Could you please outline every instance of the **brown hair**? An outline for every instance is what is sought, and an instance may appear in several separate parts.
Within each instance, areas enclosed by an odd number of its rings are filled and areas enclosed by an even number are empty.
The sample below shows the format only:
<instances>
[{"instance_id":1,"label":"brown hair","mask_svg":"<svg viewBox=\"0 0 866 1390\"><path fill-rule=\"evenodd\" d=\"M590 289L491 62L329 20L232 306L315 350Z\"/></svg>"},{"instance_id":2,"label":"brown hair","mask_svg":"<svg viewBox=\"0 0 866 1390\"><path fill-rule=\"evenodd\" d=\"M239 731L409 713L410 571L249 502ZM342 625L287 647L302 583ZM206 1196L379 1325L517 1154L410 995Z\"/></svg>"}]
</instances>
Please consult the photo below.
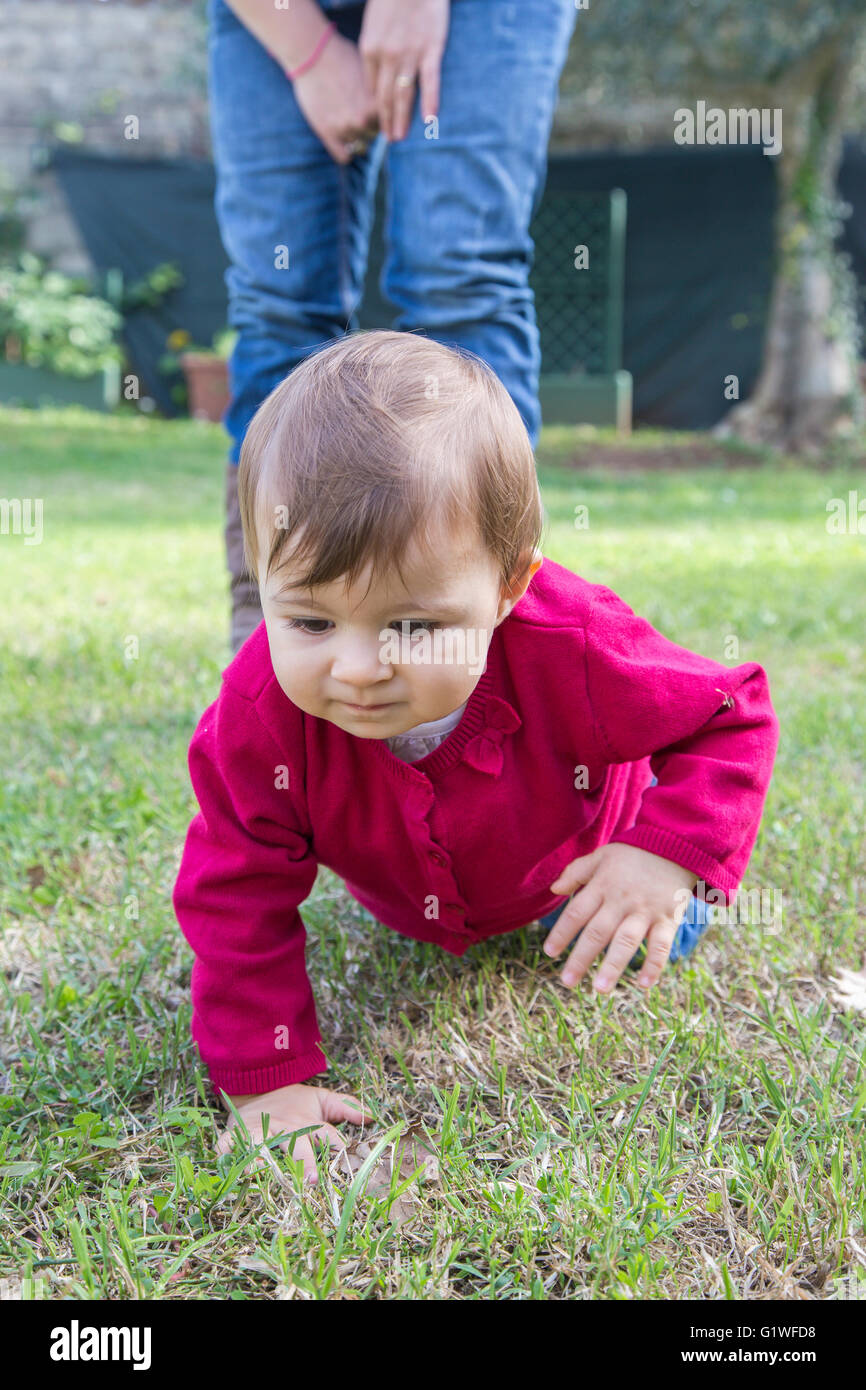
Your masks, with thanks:
<instances>
[{"instance_id":1,"label":"brown hair","mask_svg":"<svg viewBox=\"0 0 866 1390\"><path fill-rule=\"evenodd\" d=\"M262 537L267 558L265 581L293 535L292 564L308 563L297 587L310 588L345 576L351 584L370 561L375 575L399 562L413 536L428 545L433 526L473 524L507 584L520 577L539 545L544 519L531 442L515 404L491 368L477 355L412 333L375 330L349 334L308 355L264 400L247 429L240 456L238 491L246 565L259 583L257 537Z\"/></svg>"}]
</instances>

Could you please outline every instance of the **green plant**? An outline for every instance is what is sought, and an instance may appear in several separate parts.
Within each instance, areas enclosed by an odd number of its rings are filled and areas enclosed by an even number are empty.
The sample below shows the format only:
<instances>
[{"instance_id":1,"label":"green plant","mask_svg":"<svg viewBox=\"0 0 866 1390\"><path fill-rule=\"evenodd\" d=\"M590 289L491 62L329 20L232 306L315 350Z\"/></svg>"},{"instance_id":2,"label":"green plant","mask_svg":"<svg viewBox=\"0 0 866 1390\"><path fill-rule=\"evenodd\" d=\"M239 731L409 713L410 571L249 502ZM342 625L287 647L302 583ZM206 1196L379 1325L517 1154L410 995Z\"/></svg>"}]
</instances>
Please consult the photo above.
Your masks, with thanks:
<instances>
[{"instance_id":1,"label":"green plant","mask_svg":"<svg viewBox=\"0 0 866 1390\"><path fill-rule=\"evenodd\" d=\"M185 282L185 278L175 262L162 262L149 271L147 275L123 287L119 308L125 315L143 307L154 308L176 288Z\"/></svg>"},{"instance_id":2,"label":"green plant","mask_svg":"<svg viewBox=\"0 0 866 1390\"><path fill-rule=\"evenodd\" d=\"M87 280L51 269L43 259L28 251L20 251L18 255L0 266L0 343L4 360L40 367L47 367L63 375L86 377L113 362L123 362L123 351L114 339L123 319L116 308L92 292Z\"/></svg>"},{"instance_id":3,"label":"green plant","mask_svg":"<svg viewBox=\"0 0 866 1390\"><path fill-rule=\"evenodd\" d=\"M0 255L10 256L20 251L24 247L27 212L28 189L23 189L14 182L5 167L0 166Z\"/></svg>"}]
</instances>

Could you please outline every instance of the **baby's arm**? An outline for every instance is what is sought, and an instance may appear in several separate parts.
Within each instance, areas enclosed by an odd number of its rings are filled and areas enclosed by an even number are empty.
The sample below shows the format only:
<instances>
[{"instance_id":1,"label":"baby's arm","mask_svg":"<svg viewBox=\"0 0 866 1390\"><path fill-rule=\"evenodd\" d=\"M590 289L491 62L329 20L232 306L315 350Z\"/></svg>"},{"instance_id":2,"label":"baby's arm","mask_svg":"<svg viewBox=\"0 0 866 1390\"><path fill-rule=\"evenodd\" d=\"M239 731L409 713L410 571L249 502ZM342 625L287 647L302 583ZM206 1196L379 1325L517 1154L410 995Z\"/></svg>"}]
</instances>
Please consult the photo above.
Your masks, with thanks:
<instances>
[{"instance_id":1,"label":"baby's arm","mask_svg":"<svg viewBox=\"0 0 866 1390\"><path fill-rule=\"evenodd\" d=\"M189 747L189 769L200 810L190 824L172 900L180 926L195 953L192 975L193 1035L214 1087L238 1095L260 1094L306 1081L328 1067L321 1049L314 1002L305 967L305 927L297 909L314 884L317 868L301 795L295 796L295 785L302 787L302 753L295 750L289 729L286 748L279 748L261 722L253 703L224 683L219 698L203 715Z\"/></svg>"},{"instance_id":2,"label":"baby's arm","mask_svg":"<svg viewBox=\"0 0 866 1390\"><path fill-rule=\"evenodd\" d=\"M658 784L646 788L633 825L613 833L610 842L636 847L685 868L730 900L740 884L757 835L779 738L779 724L771 703L766 672L755 661L730 668L669 641L612 592L598 585L591 618L586 627L586 667L588 692L603 761L615 764L648 760Z\"/></svg>"},{"instance_id":3,"label":"baby's arm","mask_svg":"<svg viewBox=\"0 0 866 1390\"><path fill-rule=\"evenodd\" d=\"M596 585L593 607L585 629L585 693L593 713L600 761L615 764L648 759L658 784L645 790L634 824L613 834L609 843L571 862L551 885L553 893L576 893L548 936L545 949L555 956L580 932L579 944L569 956L562 978L567 985L582 977L596 956L611 943L594 985L602 992L612 987L645 936L649 951L638 982L646 988L657 982L695 882L701 879L729 900L741 881L757 832L778 742L778 722L769 697L766 673L756 662L729 668L669 641L610 590Z\"/></svg>"}]
</instances>

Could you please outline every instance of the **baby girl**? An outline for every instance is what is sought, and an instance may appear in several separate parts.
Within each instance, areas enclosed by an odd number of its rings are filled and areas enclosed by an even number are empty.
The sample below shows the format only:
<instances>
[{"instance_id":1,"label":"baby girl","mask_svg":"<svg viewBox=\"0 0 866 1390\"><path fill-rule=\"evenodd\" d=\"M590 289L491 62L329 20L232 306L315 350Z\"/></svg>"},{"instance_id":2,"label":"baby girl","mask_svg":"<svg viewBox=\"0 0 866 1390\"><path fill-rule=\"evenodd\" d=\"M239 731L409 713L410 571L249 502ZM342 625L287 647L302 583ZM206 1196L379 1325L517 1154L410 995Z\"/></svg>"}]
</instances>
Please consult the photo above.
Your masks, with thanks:
<instances>
[{"instance_id":1,"label":"baby girl","mask_svg":"<svg viewBox=\"0 0 866 1390\"><path fill-rule=\"evenodd\" d=\"M755 842L779 736L765 672L756 662L728 668L669 641L607 587L589 582L539 552L544 519L531 444L509 393L480 358L417 335L379 331L351 334L310 355L264 401L247 430L240 461L239 490L247 563L259 585L265 619L224 671L219 696L201 717L189 749L189 770L200 809L190 824L172 902L192 951L192 1033L214 1089L228 1097L253 1136L281 1133L315 1183L314 1137L336 1146L346 1142L334 1122L371 1119L356 1097L305 1083L328 1069L305 965L305 927L299 911L322 863L341 876L349 893L386 927L460 955L489 937L543 921L548 956L570 949L560 980L571 987L603 956L593 988L608 993L628 965L639 965L638 986L649 989L706 924L706 888L723 904L734 900Z\"/></svg>"}]
</instances>

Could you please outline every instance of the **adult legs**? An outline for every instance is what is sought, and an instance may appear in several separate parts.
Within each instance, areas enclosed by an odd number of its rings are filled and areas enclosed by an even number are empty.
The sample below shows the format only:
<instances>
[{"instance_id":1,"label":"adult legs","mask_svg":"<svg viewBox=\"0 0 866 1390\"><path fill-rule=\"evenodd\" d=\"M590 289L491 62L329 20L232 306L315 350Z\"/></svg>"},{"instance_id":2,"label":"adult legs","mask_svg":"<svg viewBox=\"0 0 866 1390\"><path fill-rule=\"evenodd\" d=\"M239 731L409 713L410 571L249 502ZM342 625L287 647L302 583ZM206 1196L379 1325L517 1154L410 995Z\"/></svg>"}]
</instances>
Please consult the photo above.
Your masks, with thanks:
<instances>
[{"instance_id":1,"label":"adult legs","mask_svg":"<svg viewBox=\"0 0 866 1390\"><path fill-rule=\"evenodd\" d=\"M381 289L400 311L393 325L397 330L420 331L442 343L472 350L494 369L516 403L535 448L541 424L538 391L540 345L532 291L527 283L534 252L528 229L543 194L549 137L560 76L577 14L573 0L452 0L449 31L442 67L439 121L426 123L417 99L406 139L387 146L386 254Z\"/></svg>"},{"instance_id":2,"label":"adult legs","mask_svg":"<svg viewBox=\"0 0 866 1390\"><path fill-rule=\"evenodd\" d=\"M257 588L243 567L242 536L237 500L237 465L246 428L264 398L309 352L358 327L356 311L362 294L375 187L385 141L375 140L367 153L344 166L337 165L308 124L295 99L292 85L277 63L242 24L224 0L208 0L208 33L211 129L217 180L215 209L230 267L226 272L230 325L238 331L237 341L229 363L230 403L223 421L231 439L226 478L226 557L231 578L232 612L231 646L235 652L263 618ZM341 33L357 40L364 5L354 5L332 12Z\"/></svg>"}]
</instances>

